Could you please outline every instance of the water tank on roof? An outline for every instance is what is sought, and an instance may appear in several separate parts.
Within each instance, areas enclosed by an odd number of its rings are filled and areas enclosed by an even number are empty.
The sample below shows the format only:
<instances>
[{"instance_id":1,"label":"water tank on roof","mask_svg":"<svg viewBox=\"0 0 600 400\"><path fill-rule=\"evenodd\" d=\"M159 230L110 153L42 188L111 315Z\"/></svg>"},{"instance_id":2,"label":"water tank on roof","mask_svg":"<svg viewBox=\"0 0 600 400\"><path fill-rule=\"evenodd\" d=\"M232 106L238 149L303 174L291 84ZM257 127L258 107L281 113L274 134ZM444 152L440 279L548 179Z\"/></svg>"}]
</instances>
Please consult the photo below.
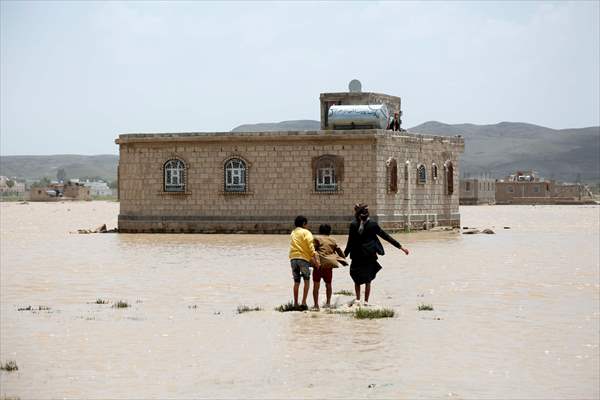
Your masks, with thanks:
<instances>
[{"instance_id":1,"label":"water tank on roof","mask_svg":"<svg viewBox=\"0 0 600 400\"><path fill-rule=\"evenodd\" d=\"M377 104L373 105L334 105L329 108L328 115L328 127L334 129L386 129L389 121L389 112L385 104Z\"/></svg>"}]
</instances>

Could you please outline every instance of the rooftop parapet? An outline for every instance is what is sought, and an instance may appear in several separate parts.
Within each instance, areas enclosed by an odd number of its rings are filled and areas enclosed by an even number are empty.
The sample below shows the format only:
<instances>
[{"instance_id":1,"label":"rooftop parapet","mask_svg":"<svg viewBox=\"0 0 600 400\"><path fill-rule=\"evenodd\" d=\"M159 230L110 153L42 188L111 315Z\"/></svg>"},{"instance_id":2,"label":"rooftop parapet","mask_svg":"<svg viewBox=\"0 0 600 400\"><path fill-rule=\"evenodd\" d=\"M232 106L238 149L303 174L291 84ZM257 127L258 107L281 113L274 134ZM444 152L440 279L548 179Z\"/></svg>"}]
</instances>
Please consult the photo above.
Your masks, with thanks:
<instances>
[{"instance_id":1,"label":"rooftop parapet","mask_svg":"<svg viewBox=\"0 0 600 400\"><path fill-rule=\"evenodd\" d=\"M414 132L384 130L380 129L355 129L351 130L276 131L254 132L191 132L169 133L132 133L122 134L115 140L116 144L153 142L190 142L203 141L210 142L221 141L288 140L292 141L345 139L358 140L392 137L404 138L411 141L420 141L429 142L436 141L464 146L464 139L459 136L440 136L419 134Z\"/></svg>"}]
</instances>

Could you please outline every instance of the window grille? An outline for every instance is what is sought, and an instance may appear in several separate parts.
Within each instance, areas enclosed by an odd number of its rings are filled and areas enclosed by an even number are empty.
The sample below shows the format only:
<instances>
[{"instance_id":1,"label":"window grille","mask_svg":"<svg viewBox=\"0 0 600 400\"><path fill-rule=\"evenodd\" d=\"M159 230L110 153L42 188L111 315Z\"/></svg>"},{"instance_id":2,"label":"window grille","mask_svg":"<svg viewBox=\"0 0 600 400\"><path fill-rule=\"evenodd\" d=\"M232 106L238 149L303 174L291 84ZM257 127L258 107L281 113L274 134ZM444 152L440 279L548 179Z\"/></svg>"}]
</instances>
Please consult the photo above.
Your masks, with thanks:
<instances>
[{"instance_id":1,"label":"window grille","mask_svg":"<svg viewBox=\"0 0 600 400\"><path fill-rule=\"evenodd\" d=\"M237 159L231 159L225 163L225 191L230 192L245 192L247 187L246 182L246 164L243 160Z\"/></svg>"},{"instance_id":2,"label":"window grille","mask_svg":"<svg viewBox=\"0 0 600 400\"><path fill-rule=\"evenodd\" d=\"M434 162L432 165L432 178L433 180L437 180L438 178L438 168L436 164Z\"/></svg>"},{"instance_id":3,"label":"window grille","mask_svg":"<svg viewBox=\"0 0 600 400\"><path fill-rule=\"evenodd\" d=\"M333 160L325 158L318 161L317 167L316 186L316 191L325 192L331 192L337 190L337 184L336 177L335 164Z\"/></svg>"},{"instance_id":4,"label":"window grille","mask_svg":"<svg viewBox=\"0 0 600 400\"><path fill-rule=\"evenodd\" d=\"M427 179L426 170L425 166L423 165L419 165L417 168L417 182L420 184L425 184Z\"/></svg>"},{"instance_id":5,"label":"window grille","mask_svg":"<svg viewBox=\"0 0 600 400\"><path fill-rule=\"evenodd\" d=\"M167 161L164 165L164 192L185 192L185 164L180 160L176 159L172 159Z\"/></svg>"}]
</instances>

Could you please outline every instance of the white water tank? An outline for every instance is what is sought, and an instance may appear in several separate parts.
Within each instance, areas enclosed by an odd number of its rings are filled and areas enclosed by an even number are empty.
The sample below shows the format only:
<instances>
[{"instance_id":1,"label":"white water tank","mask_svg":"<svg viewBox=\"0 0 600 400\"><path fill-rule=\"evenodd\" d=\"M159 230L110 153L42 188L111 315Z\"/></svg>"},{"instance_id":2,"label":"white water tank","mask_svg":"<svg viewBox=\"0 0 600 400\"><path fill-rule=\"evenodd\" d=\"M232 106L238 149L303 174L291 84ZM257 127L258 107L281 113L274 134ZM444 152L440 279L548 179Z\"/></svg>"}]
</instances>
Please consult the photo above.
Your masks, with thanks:
<instances>
[{"instance_id":1,"label":"white water tank","mask_svg":"<svg viewBox=\"0 0 600 400\"><path fill-rule=\"evenodd\" d=\"M329 108L327 121L329 129L386 129L389 121L389 112L385 104L370 104L368 105L333 105Z\"/></svg>"}]
</instances>

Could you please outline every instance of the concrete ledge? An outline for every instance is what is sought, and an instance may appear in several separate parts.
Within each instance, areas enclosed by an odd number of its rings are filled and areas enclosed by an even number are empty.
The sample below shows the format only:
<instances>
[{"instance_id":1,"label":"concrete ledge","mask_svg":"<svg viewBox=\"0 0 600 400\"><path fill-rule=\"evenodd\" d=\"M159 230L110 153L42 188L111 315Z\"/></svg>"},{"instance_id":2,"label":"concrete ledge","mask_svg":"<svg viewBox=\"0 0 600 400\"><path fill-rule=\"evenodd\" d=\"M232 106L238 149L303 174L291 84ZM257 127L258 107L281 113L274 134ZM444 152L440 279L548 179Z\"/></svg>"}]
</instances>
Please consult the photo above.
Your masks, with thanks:
<instances>
[{"instance_id":1,"label":"concrete ledge","mask_svg":"<svg viewBox=\"0 0 600 400\"><path fill-rule=\"evenodd\" d=\"M378 138L391 138L412 140L417 142L422 141L430 142L437 141L458 145L464 148L464 139L460 137L453 137L422 134L404 131L400 132L380 129L356 129L354 130L324 130L302 131L275 131L253 132L191 132L169 133L137 133L121 134L114 140L116 144L165 142L169 143L194 142L268 141L274 140L295 141L301 141L306 142L307 140L322 141L340 140L347 141L357 141L374 140Z\"/></svg>"},{"instance_id":2,"label":"concrete ledge","mask_svg":"<svg viewBox=\"0 0 600 400\"><path fill-rule=\"evenodd\" d=\"M491 205L495 204L495 201L489 200L489 201L477 199L460 199L459 201L459 205Z\"/></svg>"},{"instance_id":3,"label":"concrete ledge","mask_svg":"<svg viewBox=\"0 0 600 400\"><path fill-rule=\"evenodd\" d=\"M598 204L595 200L591 199L584 199L580 200L576 199L560 198L513 198L513 200L496 202L497 205L587 205Z\"/></svg>"},{"instance_id":4,"label":"concrete ledge","mask_svg":"<svg viewBox=\"0 0 600 400\"><path fill-rule=\"evenodd\" d=\"M288 234L293 228L294 216L245 216L241 217L229 216L165 216L119 215L118 221L119 231L125 233L233 233L256 234ZM427 229L437 226L443 226L460 227L460 214L441 215L430 214L424 215L414 214L412 215L381 216L373 217L383 229L390 232ZM332 234L347 234L349 225L352 220L351 216L307 216L311 230L316 231L319 225L327 223L332 226Z\"/></svg>"}]
</instances>

